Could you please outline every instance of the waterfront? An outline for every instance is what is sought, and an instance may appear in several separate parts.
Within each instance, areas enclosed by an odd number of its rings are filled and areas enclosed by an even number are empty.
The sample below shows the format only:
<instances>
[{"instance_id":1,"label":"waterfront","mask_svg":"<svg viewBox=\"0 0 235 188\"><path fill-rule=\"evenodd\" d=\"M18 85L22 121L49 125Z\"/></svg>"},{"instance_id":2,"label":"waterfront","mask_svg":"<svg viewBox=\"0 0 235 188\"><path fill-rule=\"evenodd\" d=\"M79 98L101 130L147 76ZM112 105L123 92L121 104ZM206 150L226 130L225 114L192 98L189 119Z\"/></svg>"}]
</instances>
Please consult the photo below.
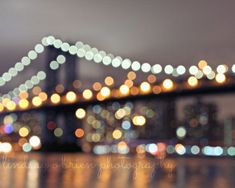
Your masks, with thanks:
<instances>
[{"instance_id":1,"label":"waterfront","mask_svg":"<svg viewBox=\"0 0 235 188\"><path fill-rule=\"evenodd\" d=\"M233 187L235 180L232 175L235 169L234 159L230 158L166 158L160 160L152 157L117 155L104 155L100 156L76 153L70 154L48 154L32 153L30 154L20 154L9 156L1 156L0 171L1 171L0 182L0 188L27 187L33 188L44 187L71 187L100 188L133 187L137 188L150 187L165 187L163 188L184 187L192 188L195 187L216 187L225 188Z\"/></svg>"}]
</instances>

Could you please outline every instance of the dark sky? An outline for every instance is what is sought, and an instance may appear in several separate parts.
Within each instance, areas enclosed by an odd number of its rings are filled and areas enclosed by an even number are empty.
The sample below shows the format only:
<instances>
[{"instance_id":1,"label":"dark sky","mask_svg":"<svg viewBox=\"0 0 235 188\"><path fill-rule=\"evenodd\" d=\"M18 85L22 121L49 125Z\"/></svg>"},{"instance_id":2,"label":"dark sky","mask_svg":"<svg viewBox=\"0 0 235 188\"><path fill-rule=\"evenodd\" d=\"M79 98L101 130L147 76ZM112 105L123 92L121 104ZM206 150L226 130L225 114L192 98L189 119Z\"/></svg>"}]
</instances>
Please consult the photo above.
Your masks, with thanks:
<instances>
[{"instance_id":1,"label":"dark sky","mask_svg":"<svg viewBox=\"0 0 235 188\"><path fill-rule=\"evenodd\" d=\"M206 59L210 64L215 66L220 63L235 64L235 10L235 0L179 0L175 1L169 0L68 0L42 0L38 1L34 0L1 0L0 5L0 74L19 61L44 35L53 34L65 40L74 41L80 40L93 46L123 57L128 57L134 60L139 60L140 62L159 63L163 65L170 64L176 65L183 64L187 66L195 64L201 59ZM95 65L87 62L82 68L81 75L86 79L86 75L93 76L93 80L101 78L110 69ZM43 67L42 60L34 63L32 67L27 68L26 73L18 77L17 81L13 81L5 87L12 88ZM113 70L113 75L117 74L117 70Z\"/></svg>"}]
</instances>

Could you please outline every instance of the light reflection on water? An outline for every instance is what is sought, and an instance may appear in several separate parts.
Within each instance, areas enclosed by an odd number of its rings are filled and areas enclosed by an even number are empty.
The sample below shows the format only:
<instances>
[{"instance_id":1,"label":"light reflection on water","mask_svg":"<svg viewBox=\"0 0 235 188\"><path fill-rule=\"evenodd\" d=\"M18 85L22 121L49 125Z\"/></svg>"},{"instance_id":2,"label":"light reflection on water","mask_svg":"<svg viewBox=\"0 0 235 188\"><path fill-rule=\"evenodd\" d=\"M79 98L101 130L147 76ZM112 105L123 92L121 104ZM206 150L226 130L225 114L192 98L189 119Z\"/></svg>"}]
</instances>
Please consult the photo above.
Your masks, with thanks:
<instances>
[{"instance_id":1,"label":"light reflection on water","mask_svg":"<svg viewBox=\"0 0 235 188\"><path fill-rule=\"evenodd\" d=\"M185 187L189 188L204 187L218 187L222 188L229 187L233 187L235 180L233 176L235 169L235 164L233 159L200 158L196 159L190 158L179 158L158 160L153 158L130 156L118 156L116 155L98 156L83 154L21 154L16 156L1 156L0 161L0 187L7 188L17 187L18 188L61 187L106 188L119 188L132 187L139 188L150 187L171 188L175 187L180 188Z\"/></svg>"}]
</instances>

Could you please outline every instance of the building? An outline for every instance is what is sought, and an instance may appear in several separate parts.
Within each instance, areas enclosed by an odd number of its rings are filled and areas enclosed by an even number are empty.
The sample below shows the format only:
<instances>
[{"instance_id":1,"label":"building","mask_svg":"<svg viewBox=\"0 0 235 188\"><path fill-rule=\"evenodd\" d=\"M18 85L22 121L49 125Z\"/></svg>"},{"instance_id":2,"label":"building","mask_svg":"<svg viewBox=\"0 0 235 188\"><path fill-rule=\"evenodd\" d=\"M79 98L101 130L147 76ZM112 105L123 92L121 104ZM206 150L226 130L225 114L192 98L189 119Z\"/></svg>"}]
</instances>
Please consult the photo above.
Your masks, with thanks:
<instances>
[{"instance_id":1,"label":"building","mask_svg":"<svg viewBox=\"0 0 235 188\"><path fill-rule=\"evenodd\" d=\"M231 116L229 117L224 120L224 138L223 136L224 140L224 145L226 146L230 146L235 144L235 116Z\"/></svg>"},{"instance_id":2,"label":"building","mask_svg":"<svg viewBox=\"0 0 235 188\"><path fill-rule=\"evenodd\" d=\"M187 134L186 135L186 140L195 142L200 143L204 140L206 142L212 143L217 141L221 139L221 130L222 126L219 125L217 118L217 107L215 103L204 102L199 98L198 98L191 104L189 104L184 107L184 117L183 124L186 129Z\"/></svg>"}]
</instances>

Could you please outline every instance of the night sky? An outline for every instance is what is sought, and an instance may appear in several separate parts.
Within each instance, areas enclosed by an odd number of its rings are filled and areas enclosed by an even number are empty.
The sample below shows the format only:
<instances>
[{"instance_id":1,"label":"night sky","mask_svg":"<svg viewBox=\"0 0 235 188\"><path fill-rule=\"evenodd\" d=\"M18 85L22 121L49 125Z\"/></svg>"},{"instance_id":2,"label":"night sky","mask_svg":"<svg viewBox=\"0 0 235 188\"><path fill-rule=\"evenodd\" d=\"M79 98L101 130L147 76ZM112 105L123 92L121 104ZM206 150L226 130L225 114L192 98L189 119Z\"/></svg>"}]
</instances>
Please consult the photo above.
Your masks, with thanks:
<instances>
[{"instance_id":1,"label":"night sky","mask_svg":"<svg viewBox=\"0 0 235 188\"><path fill-rule=\"evenodd\" d=\"M25 0L2 0L0 3L0 73L5 72L40 41L42 37L51 34L68 41L74 42L80 40L93 46L111 53L142 62L148 62L152 64L158 63L164 65L169 64L178 65L182 64L188 66L195 64L201 59L207 60L210 65L215 66L222 63L225 63L230 65L235 63L235 24L234 20L235 16L235 1L231 0L179 0L175 1L165 0L120 0L116 1L104 0L43 0L39 1ZM119 74L121 69L112 69L85 62L81 66L80 74L81 79L88 80L98 80L107 75L107 71L114 76ZM35 62L34 65L26 69L26 73L17 77L18 79L11 82L0 90L3 91L13 88L43 67L43 56L40 60ZM232 111L233 107L230 102L231 98L225 97L219 102L224 103L223 108ZM88 78L87 75L93 76Z\"/></svg>"}]
</instances>

